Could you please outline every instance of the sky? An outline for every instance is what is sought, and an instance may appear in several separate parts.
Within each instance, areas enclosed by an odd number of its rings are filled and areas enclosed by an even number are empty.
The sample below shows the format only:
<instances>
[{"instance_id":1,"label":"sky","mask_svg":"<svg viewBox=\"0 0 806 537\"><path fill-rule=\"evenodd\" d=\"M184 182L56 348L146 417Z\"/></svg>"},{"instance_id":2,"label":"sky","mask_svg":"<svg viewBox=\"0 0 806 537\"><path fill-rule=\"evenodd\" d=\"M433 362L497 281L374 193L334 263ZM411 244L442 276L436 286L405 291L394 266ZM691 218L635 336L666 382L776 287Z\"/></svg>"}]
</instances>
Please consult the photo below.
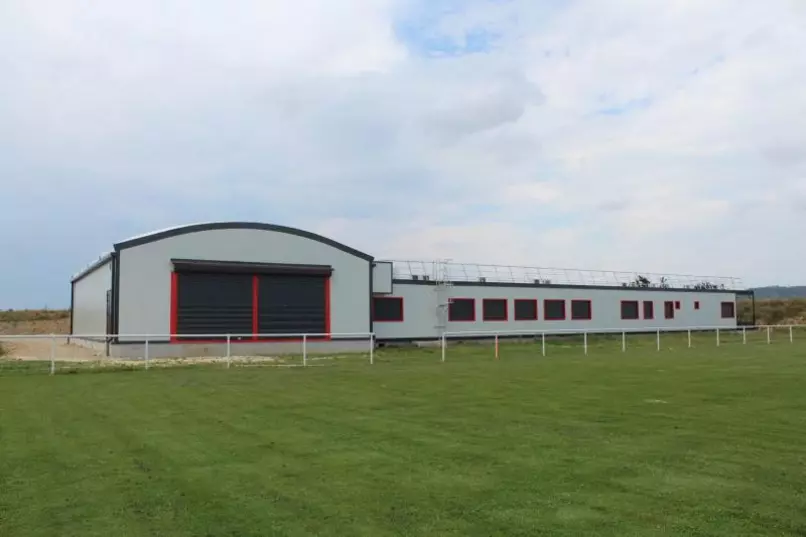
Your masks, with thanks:
<instances>
[{"instance_id":1,"label":"sky","mask_svg":"<svg viewBox=\"0 0 806 537\"><path fill-rule=\"evenodd\" d=\"M806 53L806 2L795 0L595 0L293 0L90 2L86 0L0 0L0 260L0 308L68 307L70 277L123 239L155 229L199 221L244 220L288 225L319 233L380 258L431 260L735 276L747 285L806 284Z\"/></svg>"}]
</instances>

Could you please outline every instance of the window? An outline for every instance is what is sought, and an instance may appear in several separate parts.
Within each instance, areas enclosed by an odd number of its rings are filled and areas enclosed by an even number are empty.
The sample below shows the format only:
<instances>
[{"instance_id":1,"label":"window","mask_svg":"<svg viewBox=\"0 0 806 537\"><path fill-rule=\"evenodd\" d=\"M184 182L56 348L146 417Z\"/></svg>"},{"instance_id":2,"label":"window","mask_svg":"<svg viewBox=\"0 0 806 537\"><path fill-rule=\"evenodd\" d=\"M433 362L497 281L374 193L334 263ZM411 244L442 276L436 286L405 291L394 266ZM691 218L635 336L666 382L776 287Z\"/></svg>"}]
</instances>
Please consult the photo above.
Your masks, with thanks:
<instances>
[{"instance_id":1,"label":"window","mask_svg":"<svg viewBox=\"0 0 806 537\"><path fill-rule=\"evenodd\" d=\"M390 297L373 297L373 321L378 322L401 322L404 320L403 309L403 297Z\"/></svg>"},{"instance_id":2,"label":"window","mask_svg":"<svg viewBox=\"0 0 806 537\"><path fill-rule=\"evenodd\" d=\"M482 305L483 321L508 321L508 308L507 299L483 299Z\"/></svg>"},{"instance_id":3,"label":"window","mask_svg":"<svg viewBox=\"0 0 806 537\"><path fill-rule=\"evenodd\" d=\"M475 299L471 298L453 298L449 300L449 321L456 322L470 322L475 321Z\"/></svg>"},{"instance_id":4,"label":"window","mask_svg":"<svg viewBox=\"0 0 806 537\"><path fill-rule=\"evenodd\" d=\"M700 308L700 303L699 301L695 301L694 304L694 308L695 310L699 310Z\"/></svg>"},{"instance_id":5,"label":"window","mask_svg":"<svg viewBox=\"0 0 806 537\"><path fill-rule=\"evenodd\" d=\"M735 318L735 302L721 302L721 316L723 319L730 318Z\"/></svg>"},{"instance_id":6,"label":"window","mask_svg":"<svg viewBox=\"0 0 806 537\"><path fill-rule=\"evenodd\" d=\"M538 319L538 305L536 299L514 299L514 319L517 321L529 321Z\"/></svg>"},{"instance_id":7,"label":"window","mask_svg":"<svg viewBox=\"0 0 806 537\"><path fill-rule=\"evenodd\" d=\"M670 301L666 301L664 304L664 314L666 319L674 319L674 310L675 310L674 306L674 302Z\"/></svg>"},{"instance_id":8,"label":"window","mask_svg":"<svg viewBox=\"0 0 806 537\"><path fill-rule=\"evenodd\" d=\"M571 300L571 314L572 320L592 320L592 304L590 300Z\"/></svg>"},{"instance_id":9,"label":"window","mask_svg":"<svg viewBox=\"0 0 806 537\"><path fill-rule=\"evenodd\" d=\"M680 310L681 309L681 305L680 301L675 301L675 306L674 306L676 310Z\"/></svg>"},{"instance_id":10,"label":"window","mask_svg":"<svg viewBox=\"0 0 806 537\"><path fill-rule=\"evenodd\" d=\"M646 320L650 320L654 319L654 301L643 301L643 318Z\"/></svg>"},{"instance_id":11,"label":"window","mask_svg":"<svg viewBox=\"0 0 806 537\"><path fill-rule=\"evenodd\" d=\"M566 305L564 300L550 299L546 299L544 302L544 320L564 320L566 317Z\"/></svg>"},{"instance_id":12,"label":"window","mask_svg":"<svg viewBox=\"0 0 806 537\"><path fill-rule=\"evenodd\" d=\"M639 319L639 310L638 301L626 301L622 300L621 303L621 319L626 320L635 320Z\"/></svg>"}]
</instances>

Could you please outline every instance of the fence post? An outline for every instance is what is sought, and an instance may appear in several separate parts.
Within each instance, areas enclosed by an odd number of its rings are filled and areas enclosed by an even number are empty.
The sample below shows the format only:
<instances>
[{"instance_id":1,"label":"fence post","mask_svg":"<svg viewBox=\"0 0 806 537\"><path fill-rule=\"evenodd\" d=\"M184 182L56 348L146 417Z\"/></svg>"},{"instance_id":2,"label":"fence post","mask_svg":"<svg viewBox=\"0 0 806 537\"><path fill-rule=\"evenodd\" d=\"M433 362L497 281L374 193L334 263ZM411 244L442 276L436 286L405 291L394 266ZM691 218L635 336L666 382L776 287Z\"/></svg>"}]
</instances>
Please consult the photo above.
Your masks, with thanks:
<instances>
[{"instance_id":1,"label":"fence post","mask_svg":"<svg viewBox=\"0 0 806 537\"><path fill-rule=\"evenodd\" d=\"M374 363L374 333L370 333L370 346L369 350L370 358L370 364L373 365Z\"/></svg>"},{"instance_id":2,"label":"fence post","mask_svg":"<svg viewBox=\"0 0 806 537\"><path fill-rule=\"evenodd\" d=\"M656 341L657 351L659 352L661 348L660 343L660 331L658 328L656 335Z\"/></svg>"},{"instance_id":3,"label":"fence post","mask_svg":"<svg viewBox=\"0 0 806 537\"><path fill-rule=\"evenodd\" d=\"M495 356L495 360L499 360L499 337L497 333L496 333L494 337L495 339L495 353L494 351Z\"/></svg>"},{"instance_id":4,"label":"fence post","mask_svg":"<svg viewBox=\"0 0 806 537\"><path fill-rule=\"evenodd\" d=\"M770 326L768 326L766 327L767 335L767 343L770 344L771 342L771 331Z\"/></svg>"},{"instance_id":5,"label":"fence post","mask_svg":"<svg viewBox=\"0 0 806 537\"><path fill-rule=\"evenodd\" d=\"M789 331L790 343L794 343L793 332L793 328L790 324L789 329Z\"/></svg>"},{"instance_id":6,"label":"fence post","mask_svg":"<svg viewBox=\"0 0 806 537\"><path fill-rule=\"evenodd\" d=\"M587 331L583 331L583 339L584 351L584 355L588 356L588 335Z\"/></svg>"},{"instance_id":7,"label":"fence post","mask_svg":"<svg viewBox=\"0 0 806 537\"><path fill-rule=\"evenodd\" d=\"M719 347L720 345L720 330L718 327L716 330L716 346Z\"/></svg>"},{"instance_id":8,"label":"fence post","mask_svg":"<svg viewBox=\"0 0 806 537\"><path fill-rule=\"evenodd\" d=\"M446 357L446 336L444 332L443 333L441 339L441 361L445 363Z\"/></svg>"},{"instance_id":9,"label":"fence post","mask_svg":"<svg viewBox=\"0 0 806 537\"><path fill-rule=\"evenodd\" d=\"M305 368L307 365L307 334L303 334L302 343L303 365Z\"/></svg>"},{"instance_id":10,"label":"fence post","mask_svg":"<svg viewBox=\"0 0 806 537\"><path fill-rule=\"evenodd\" d=\"M626 331L623 331L622 334L622 352L626 352Z\"/></svg>"},{"instance_id":11,"label":"fence post","mask_svg":"<svg viewBox=\"0 0 806 537\"><path fill-rule=\"evenodd\" d=\"M743 344L746 344L746 327L742 327Z\"/></svg>"},{"instance_id":12,"label":"fence post","mask_svg":"<svg viewBox=\"0 0 806 537\"><path fill-rule=\"evenodd\" d=\"M546 357L546 349L545 332L543 332L541 333L542 345L542 356Z\"/></svg>"},{"instance_id":13,"label":"fence post","mask_svg":"<svg viewBox=\"0 0 806 537\"><path fill-rule=\"evenodd\" d=\"M50 371L50 375L55 375L55 349L56 343L54 334L51 334L51 339L50 358L51 362Z\"/></svg>"},{"instance_id":14,"label":"fence post","mask_svg":"<svg viewBox=\"0 0 806 537\"><path fill-rule=\"evenodd\" d=\"M226 338L226 350L227 368L230 368L231 362L231 335L227 333Z\"/></svg>"},{"instance_id":15,"label":"fence post","mask_svg":"<svg viewBox=\"0 0 806 537\"><path fill-rule=\"evenodd\" d=\"M146 337L145 342L144 352L145 364L145 369L148 370L149 368L149 358L150 360L149 353L149 341L148 337Z\"/></svg>"},{"instance_id":16,"label":"fence post","mask_svg":"<svg viewBox=\"0 0 806 537\"><path fill-rule=\"evenodd\" d=\"M691 330L689 329L687 330L688 340L688 347L691 348L692 346L692 337Z\"/></svg>"}]
</instances>

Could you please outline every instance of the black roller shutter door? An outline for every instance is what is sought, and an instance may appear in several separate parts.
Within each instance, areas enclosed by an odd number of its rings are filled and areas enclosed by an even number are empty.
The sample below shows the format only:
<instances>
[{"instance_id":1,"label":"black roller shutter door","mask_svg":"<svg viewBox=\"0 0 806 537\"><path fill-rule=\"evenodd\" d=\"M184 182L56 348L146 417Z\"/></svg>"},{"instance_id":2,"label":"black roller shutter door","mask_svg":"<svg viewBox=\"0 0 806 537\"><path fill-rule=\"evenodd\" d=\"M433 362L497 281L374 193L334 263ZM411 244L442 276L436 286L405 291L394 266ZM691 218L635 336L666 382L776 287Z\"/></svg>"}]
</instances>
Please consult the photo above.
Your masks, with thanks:
<instances>
[{"instance_id":1,"label":"black roller shutter door","mask_svg":"<svg viewBox=\"0 0 806 537\"><path fill-rule=\"evenodd\" d=\"M243 335L252 334L253 277L249 275L233 274L179 273L177 288L177 332L181 335L239 334Z\"/></svg>"},{"instance_id":2,"label":"black roller shutter door","mask_svg":"<svg viewBox=\"0 0 806 537\"><path fill-rule=\"evenodd\" d=\"M327 278L320 276L296 275L260 275L258 293L258 325L260 335L275 334L323 334L327 332L326 320L327 316Z\"/></svg>"}]
</instances>

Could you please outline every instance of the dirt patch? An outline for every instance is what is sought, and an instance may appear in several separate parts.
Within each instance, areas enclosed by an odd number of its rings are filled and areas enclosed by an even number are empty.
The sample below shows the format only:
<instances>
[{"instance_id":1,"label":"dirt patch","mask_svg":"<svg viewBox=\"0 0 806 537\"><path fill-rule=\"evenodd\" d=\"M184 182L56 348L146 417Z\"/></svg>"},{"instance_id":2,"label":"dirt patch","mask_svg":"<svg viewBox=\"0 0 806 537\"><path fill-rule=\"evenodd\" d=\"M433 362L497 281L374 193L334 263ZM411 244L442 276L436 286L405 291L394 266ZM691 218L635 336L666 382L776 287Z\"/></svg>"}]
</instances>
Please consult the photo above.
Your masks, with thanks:
<instances>
[{"instance_id":1,"label":"dirt patch","mask_svg":"<svg viewBox=\"0 0 806 537\"><path fill-rule=\"evenodd\" d=\"M70 322L69 318L61 318L57 319L53 319L33 320L29 319L0 321L0 335L39 335L48 334L65 335L70 332Z\"/></svg>"},{"instance_id":2,"label":"dirt patch","mask_svg":"<svg viewBox=\"0 0 806 537\"><path fill-rule=\"evenodd\" d=\"M4 358L24 360L28 361L33 360L50 360L52 355L55 360L64 361L75 361L98 360L104 357L103 349L98 351L78 345L67 343L66 338L58 338L54 341L48 338L40 339L19 339L0 341L5 351Z\"/></svg>"}]
</instances>

